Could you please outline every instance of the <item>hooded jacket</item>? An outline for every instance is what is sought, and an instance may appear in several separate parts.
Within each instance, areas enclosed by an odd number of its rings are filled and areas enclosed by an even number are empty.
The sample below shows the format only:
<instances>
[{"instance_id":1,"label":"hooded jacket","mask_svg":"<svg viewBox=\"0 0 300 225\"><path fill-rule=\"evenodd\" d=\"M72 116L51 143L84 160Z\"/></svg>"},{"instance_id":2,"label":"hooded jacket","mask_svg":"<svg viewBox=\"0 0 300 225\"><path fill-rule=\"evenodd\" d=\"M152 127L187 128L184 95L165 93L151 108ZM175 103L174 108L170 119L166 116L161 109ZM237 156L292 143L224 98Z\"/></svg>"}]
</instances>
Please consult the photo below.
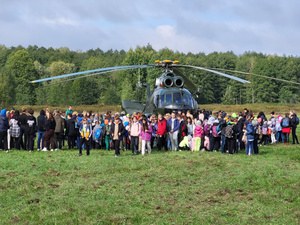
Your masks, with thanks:
<instances>
[{"instance_id":1,"label":"hooded jacket","mask_svg":"<svg viewBox=\"0 0 300 225\"><path fill-rule=\"evenodd\" d=\"M143 127L141 125L141 134L140 132L141 136L141 139L146 141L150 141L151 140L152 128L152 127L149 123L148 127L148 131L146 132L147 131L143 131Z\"/></svg>"},{"instance_id":2,"label":"hooded jacket","mask_svg":"<svg viewBox=\"0 0 300 225\"><path fill-rule=\"evenodd\" d=\"M8 130L9 128L8 118L6 116L6 109L5 112L3 110L1 110L0 123L0 132L4 132ZM2 115L3 113L4 112L4 115Z\"/></svg>"},{"instance_id":3,"label":"hooded jacket","mask_svg":"<svg viewBox=\"0 0 300 225\"><path fill-rule=\"evenodd\" d=\"M195 128L194 137L198 137L203 138L203 132L204 134L203 129L201 126L196 126Z\"/></svg>"},{"instance_id":4,"label":"hooded jacket","mask_svg":"<svg viewBox=\"0 0 300 225\"><path fill-rule=\"evenodd\" d=\"M38 126L38 131L45 132L46 130L46 126L47 120L46 115L44 110L42 110L41 109L40 114L37 119L37 124L38 122L37 128Z\"/></svg>"}]
</instances>

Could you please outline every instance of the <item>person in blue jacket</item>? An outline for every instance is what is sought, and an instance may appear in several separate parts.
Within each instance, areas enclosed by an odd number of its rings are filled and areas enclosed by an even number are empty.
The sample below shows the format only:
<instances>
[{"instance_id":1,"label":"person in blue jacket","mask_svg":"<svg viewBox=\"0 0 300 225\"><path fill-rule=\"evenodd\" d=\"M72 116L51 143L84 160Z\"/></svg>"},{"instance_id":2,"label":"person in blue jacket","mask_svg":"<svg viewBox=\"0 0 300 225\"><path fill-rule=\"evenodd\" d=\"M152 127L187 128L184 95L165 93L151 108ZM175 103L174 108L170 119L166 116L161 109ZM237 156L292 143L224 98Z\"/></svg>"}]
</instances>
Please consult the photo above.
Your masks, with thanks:
<instances>
[{"instance_id":1,"label":"person in blue jacket","mask_svg":"<svg viewBox=\"0 0 300 225\"><path fill-rule=\"evenodd\" d=\"M7 130L9 129L9 125L8 118L6 116L6 110L4 109L1 110L0 123L0 149L4 149L4 150L8 151L7 134Z\"/></svg>"},{"instance_id":2,"label":"person in blue jacket","mask_svg":"<svg viewBox=\"0 0 300 225\"><path fill-rule=\"evenodd\" d=\"M246 153L248 156L253 155L253 150L254 134L255 134L254 127L251 122L252 121L247 120L245 121L247 133L247 146L246 151L247 149Z\"/></svg>"},{"instance_id":3,"label":"person in blue jacket","mask_svg":"<svg viewBox=\"0 0 300 225\"><path fill-rule=\"evenodd\" d=\"M179 120L176 117L176 116L175 112L172 112L171 117L167 122L167 132L168 132L171 143L171 147L173 151L177 151L178 143L178 132L180 124Z\"/></svg>"}]
</instances>

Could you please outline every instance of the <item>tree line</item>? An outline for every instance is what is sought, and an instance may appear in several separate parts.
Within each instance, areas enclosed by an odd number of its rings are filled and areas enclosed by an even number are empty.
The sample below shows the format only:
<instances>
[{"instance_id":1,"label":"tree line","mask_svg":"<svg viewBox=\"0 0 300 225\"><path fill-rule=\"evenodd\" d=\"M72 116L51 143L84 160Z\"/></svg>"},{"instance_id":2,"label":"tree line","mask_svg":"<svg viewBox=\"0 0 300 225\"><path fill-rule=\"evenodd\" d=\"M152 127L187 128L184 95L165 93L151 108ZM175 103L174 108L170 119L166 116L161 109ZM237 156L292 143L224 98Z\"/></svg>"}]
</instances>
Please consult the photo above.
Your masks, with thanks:
<instances>
[{"instance_id":1,"label":"tree line","mask_svg":"<svg viewBox=\"0 0 300 225\"><path fill-rule=\"evenodd\" d=\"M146 100L146 90L137 86L139 74L142 83L148 83L154 88L155 79L161 75L161 70L156 68L124 71L107 73L66 82L62 79L43 83L32 84L28 81L69 73L113 66L153 64L155 60L162 60L166 59L179 60L181 64L241 71L298 82L300 81L300 57L268 55L248 51L241 55L237 55L232 52L215 52L208 54L200 52L196 54L190 53L183 53L166 48L156 51L149 45L141 46L125 51L112 50L104 51L98 48L85 51L72 51L65 47L56 49L34 46L23 47L19 46L9 48L0 44L0 75L1 79L0 88L0 106L13 105L70 105L93 104L120 105L122 100L135 100L139 99ZM181 68L182 72L186 74L203 91L197 98L198 103L203 104L215 103L232 104L263 103L298 103L300 91L297 85L282 82L261 77L240 74L228 73L250 81L251 83L245 85L221 76L198 70Z\"/></svg>"}]
</instances>

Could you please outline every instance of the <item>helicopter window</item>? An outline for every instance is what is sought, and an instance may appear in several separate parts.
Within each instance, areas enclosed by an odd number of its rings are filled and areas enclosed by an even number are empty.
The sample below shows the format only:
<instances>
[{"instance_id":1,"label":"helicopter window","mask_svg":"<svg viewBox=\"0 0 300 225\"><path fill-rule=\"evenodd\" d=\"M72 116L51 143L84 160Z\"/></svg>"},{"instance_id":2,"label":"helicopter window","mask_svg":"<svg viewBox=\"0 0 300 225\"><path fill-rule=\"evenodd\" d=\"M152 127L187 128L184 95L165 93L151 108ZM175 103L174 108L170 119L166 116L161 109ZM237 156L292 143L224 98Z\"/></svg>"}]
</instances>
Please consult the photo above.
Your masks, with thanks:
<instances>
[{"instance_id":1,"label":"helicopter window","mask_svg":"<svg viewBox=\"0 0 300 225\"><path fill-rule=\"evenodd\" d=\"M188 96L185 92L184 94L183 92L182 97L183 104L188 105L189 103Z\"/></svg>"},{"instance_id":2,"label":"helicopter window","mask_svg":"<svg viewBox=\"0 0 300 225\"><path fill-rule=\"evenodd\" d=\"M195 107L194 106L191 95L188 95L191 106L191 107Z\"/></svg>"},{"instance_id":3,"label":"helicopter window","mask_svg":"<svg viewBox=\"0 0 300 225\"><path fill-rule=\"evenodd\" d=\"M172 94L170 93L168 94L166 94L166 99L165 104L167 105L172 103Z\"/></svg>"},{"instance_id":4,"label":"helicopter window","mask_svg":"<svg viewBox=\"0 0 300 225\"><path fill-rule=\"evenodd\" d=\"M182 103L181 94L182 93L173 93L173 99L174 103Z\"/></svg>"},{"instance_id":5,"label":"helicopter window","mask_svg":"<svg viewBox=\"0 0 300 225\"><path fill-rule=\"evenodd\" d=\"M164 103L164 94L160 96L159 107L163 107Z\"/></svg>"},{"instance_id":6,"label":"helicopter window","mask_svg":"<svg viewBox=\"0 0 300 225\"><path fill-rule=\"evenodd\" d=\"M154 102L155 107L159 106L158 105L159 99L159 95L157 95L156 97L155 95Z\"/></svg>"}]
</instances>

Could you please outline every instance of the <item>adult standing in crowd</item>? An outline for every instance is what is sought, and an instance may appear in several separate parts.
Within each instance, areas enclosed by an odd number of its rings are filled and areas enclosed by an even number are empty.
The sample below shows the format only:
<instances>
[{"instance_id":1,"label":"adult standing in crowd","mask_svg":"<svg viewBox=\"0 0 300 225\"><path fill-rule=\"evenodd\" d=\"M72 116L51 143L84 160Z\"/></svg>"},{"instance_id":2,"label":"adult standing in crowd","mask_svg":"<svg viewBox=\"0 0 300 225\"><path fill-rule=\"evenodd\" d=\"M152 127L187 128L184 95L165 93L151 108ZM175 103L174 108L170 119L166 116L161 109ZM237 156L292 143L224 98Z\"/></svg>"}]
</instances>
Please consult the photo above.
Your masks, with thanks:
<instances>
[{"instance_id":1,"label":"adult standing in crowd","mask_svg":"<svg viewBox=\"0 0 300 225\"><path fill-rule=\"evenodd\" d=\"M169 136L171 143L171 147L173 151L177 151L178 141L178 131L180 126L180 122L179 121L176 117L176 116L175 112L172 112L171 117L167 122L167 130L169 134Z\"/></svg>"},{"instance_id":2,"label":"adult standing in crowd","mask_svg":"<svg viewBox=\"0 0 300 225\"><path fill-rule=\"evenodd\" d=\"M296 130L297 126L299 123L299 118L298 120L297 116L293 110L291 110L290 113L291 124L292 134L293 144L297 143L298 144L299 144L298 139L296 134Z\"/></svg>"},{"instance_id":3,"label":"adult standing in crowd","mask_svg":"<svg viewBox=\"0 0 300 225\"><path fill-rule=\"evenodd\" d=\"M9 130L9 125L8 118L6 116L6 110L4 109L1 110L0 123L0 149L4 149L4 150L8 151L7 134L8 128Z\"/></svg>"},{"instance_id":4,"label":"adult standing in crowd","mask_svg":"<svg viewBox=\"0 0 300 225\"><path fill-rule=\"evenodd\" d=\"M26 133L27 121L26 107L22 107L22 113L19 117L19 121L18 121L20 128L20 134L18 142L18 146L20 146L24 149L22 150L27 150L27 145L26 147L27 141L27 137ZM24 142L23 139L23 134L24 136Z\"/></svg>"},{"instance_id":5,"label":"adult standing in crowd","mask_svg":"<svg viewBox=\"0 0 300 225\"><path fill-rule=\"evenodd\" d=\"M44 147L42 151L47 151L49 147L49 141L51 145L51 150L52 152L55 147L54 141L53 139L55 127L56 125L55 120L52 113L50 111L49 114L49 118L47 120L46 128L46 132L44 138Z\"/></svg>"},{"instance_id":6,"label":"adult standing in crowd","mask_svg":"<svg viewBox=\"0 0 300 225\"><path fill-rule=\"evenodd\" d=\"M42 110L41 109L40 114L37 119L38 136L37 141L37 151L44 148L44 143L43 141L46 130L46 125L47 121L46 114L44 110Z\"/></svg>"},{"instance_id":7,"label":"adult standing in crowd","mask_svg":"<svg viewBox=\"0 0 300 225\"><path fill-rule=\"evenodd\" d=\"M55 125L54 136L54 141L56 148L55 150L62 149L63 135L64 131L65 123L64 119L61 116L62 112L58 112L56 109L54 112Z\"/></svg>"}]
</instances>

